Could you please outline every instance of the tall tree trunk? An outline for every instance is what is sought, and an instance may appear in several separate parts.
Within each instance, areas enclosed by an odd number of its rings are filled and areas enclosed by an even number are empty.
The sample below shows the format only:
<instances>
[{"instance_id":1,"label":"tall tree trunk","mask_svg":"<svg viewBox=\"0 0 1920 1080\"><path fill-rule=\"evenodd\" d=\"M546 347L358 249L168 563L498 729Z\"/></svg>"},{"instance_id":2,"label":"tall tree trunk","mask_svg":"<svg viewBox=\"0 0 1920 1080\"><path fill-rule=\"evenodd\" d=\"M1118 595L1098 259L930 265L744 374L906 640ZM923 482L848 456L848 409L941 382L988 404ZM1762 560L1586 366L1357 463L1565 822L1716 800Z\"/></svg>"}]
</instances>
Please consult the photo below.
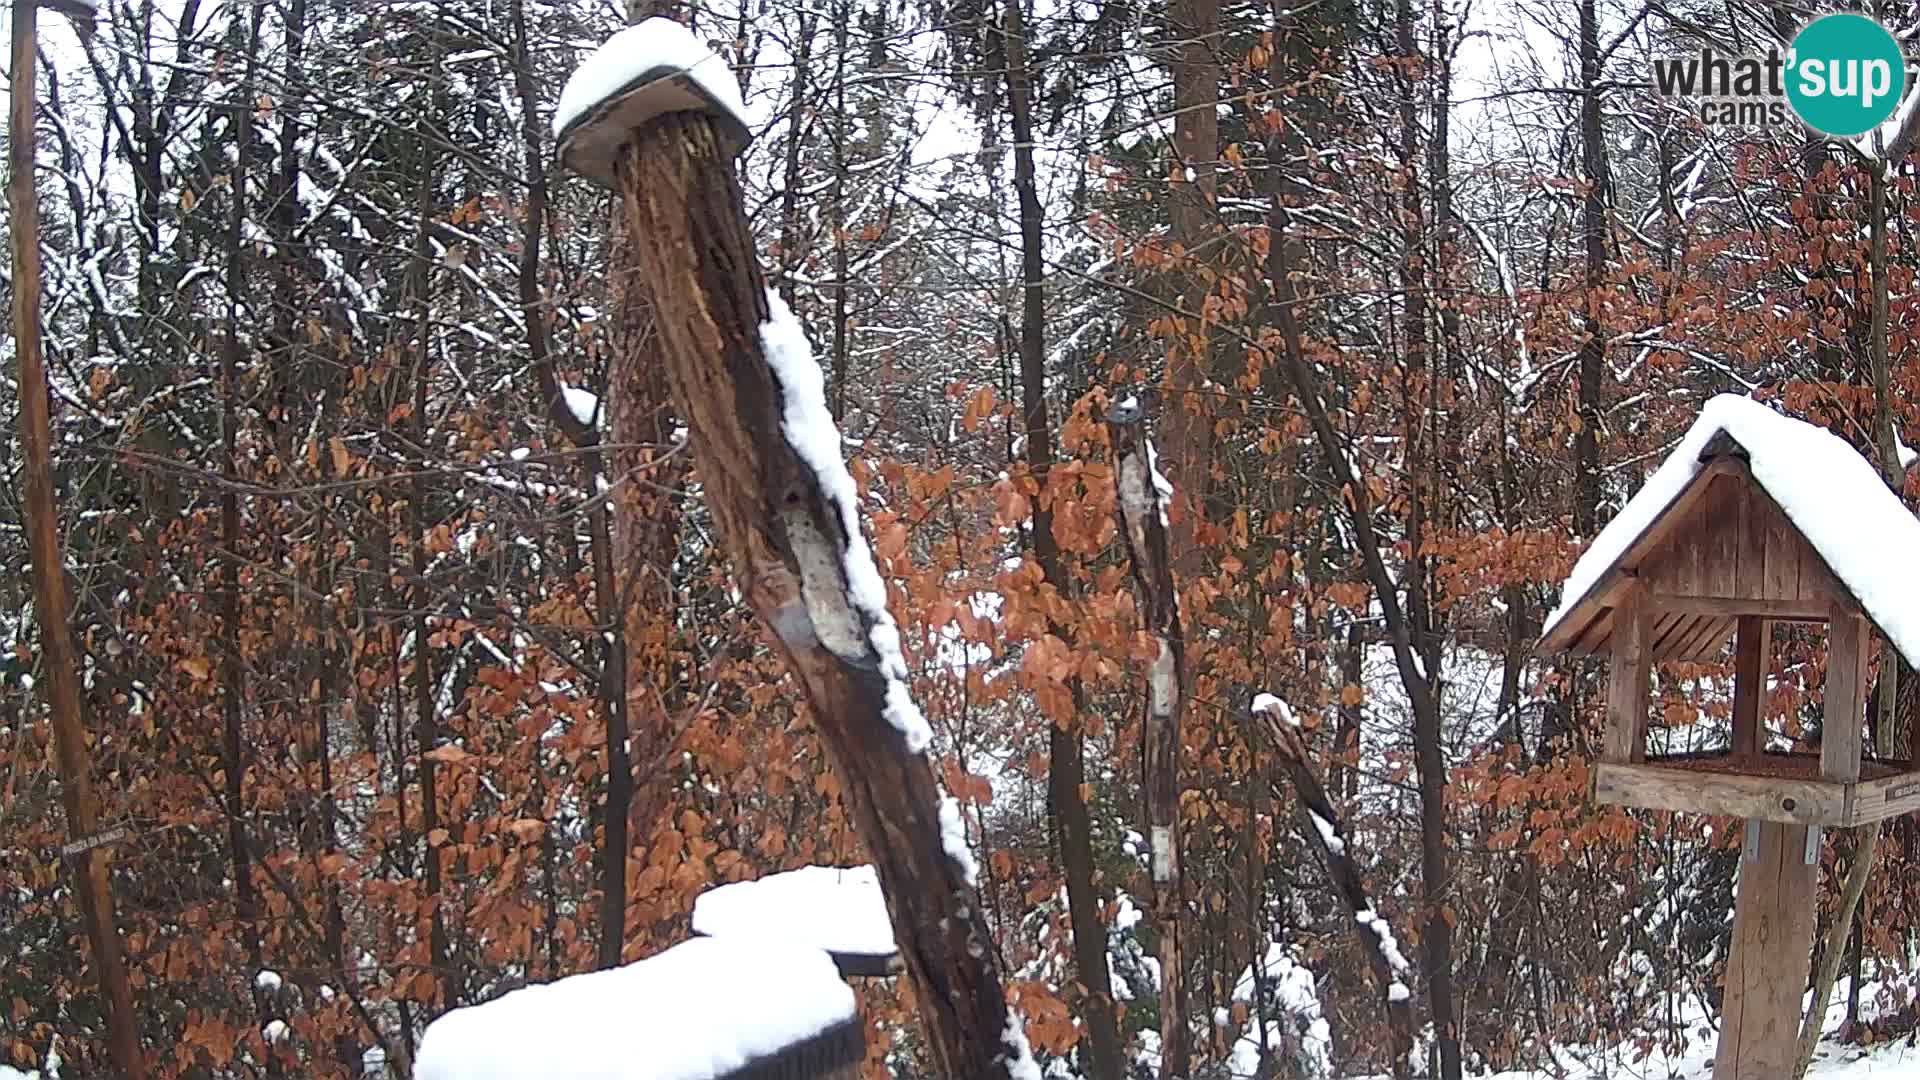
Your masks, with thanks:
<instances>
[{"instance_id":1,"label":"tall tree trunk","mask_svg":"<svg viewBox=\"0 0 1920 1080\"><path fill-rule=\"evenodd\" d=\"M1187 577L1203 565L1204 550L1193 541L1209 498L1212 455L1211 395L1204 389L1210 381L1210 327L1203 311L1211 283L1200 269L1221 233L1214 209L1220 140L1217 107L1221 77L1219 0L1170 0L1167 16L1172 55L1174 164L1168 238L1181 249L1187 280L1175 291L1185 315L1167 347L1167 381L1171 394L1161 427L1179 505L1172 518L1177 573Z\"/></svg>"},{"instance_id":2,"label":"tall tree trunk","mask_svg":"<svg viewBox=\"0 0 1920 1080\"><path fill-rule=\"evenodd\" d=\"M247 174L251 158L254 73L264 0L253 0L245 70L238 93L229 105L235 116L236 153L231 185L231 208L225 241L227 259L226 306L227 321L221 354L221 471L226 480L219 499L223 551L217 585L221 623L221 708L223 727L223 801L240 934L249 962L248 982L260 1023L270 1018L270 1005L252 978L263 966L259 902L246 840L245 784L249 743L242 730L246 680L242 650L240 590L236 562L245 546L238 500L237 429L239 418L241 341L240 336L246 267L243 234L247 208Z\"/></svg>"},{"instance_id":3,"label":"tall tree trunk","mask_svg":"<svg viewBox=\"0 0 1920 1080\"><path fill-rule=\"evenodd\" d=\"M1581 0L1579 14L1579 53L1582 83L1580 118L1583 178L1587 184L1582 203L1582 233L1585 246L1583 340L1579 355L1577 416L1580 424L1575 441L1575 531L1590 540L1597 532L1601 485L1598 435L1601 421L1605 347L1604 328L1600 319L1601 297L1607 260L1605 202L1608 180L1600 97L1601 60L1598 33L1597 0Z\"/></svg>"},{"instance_id":4,"label":"tall tree trunk","mask_svg":"<svg viewBox=\"0 0 1920 1080\"><path fill-rule=\"evenodd\" d=\"M1016 1076L1034 1068L1021 1025L1005 999L996 951L987 930L957 802L938 800L925 731L905 686L905 664L880 648L896 635L873 576L855 501L819 384L823 379L791 318L769 322L779 298L766 289L747 228L743 196L712 118L677 111L654 119L635 133L617 170L630 234L659 317L662 352L676 407L683 414L715 532L772 647L799 685L843 788L852 819L875 864L936 1069L954 1080ZM798 403L814 414L796 431L782 421Z\"/></svg>"},{"instance_id":5,"label":"tall tree trunk","mask_svg":"<svg viewBox=\"0 0 1920 1080\"><path fill-rule=\"evenodd\" d=\"M1454 1000L1452 972L1453 927L1446 910L1452 894L1450 858L1447 851L1446 787L1447 775L1437 691L1440 650L1423 551L1430 501L1437 495L1431 474L1436 420L1433 393L1438 377L1428 362L1424 210L1419 172L1419 86L1424 79L1427 58L1421 54L1416 35L1417 16L1410 0L1399 0L1396 13L1396 50L1402 65L1401 128L1403 271L1406 306L1404 322L1406 365L1416 395L1407 412L1415 418L1409 433L1407 467L1416 484L1409 502L1406 561L1400 582L1406 593L1404 622L1410 648L1402 669L1403 682L1413 673L1425 694L1408 693L1415 700L1413 734L1421 813L1421 857L1425 915L1422 935L1428 979L1427 987L1441 1078L1459 1080L1461 1073L1458 1016Z\"/></svg>"},{"instance_id":6,"label":"tall tree trunk","mask_svg":"<svg viewBox=\"0 0 1920 1080\"><path fill-rule=\"evenodd\" d=\"M1190 1069L1184 969L1186 958L1183 867L1179 825L1178 770L1181 720L1186 698L1186 647L1173 571L1166 505L1172 494L1155 467L1156 456L1137 404L1124 400L1108 414L1116 489L1116 509L1142 619L1158 650L1147 671L1147 705L1143 716L1144 778L1150 835L1152 899L1160 929L1162 1077L1186 1077Z\"/></svg>"},{"instance_id":7,"label":"tall tree trunk","mask_svg":"<svg viewBox=\"0 0 1920 1080\"><path fill-rule=\"evenodd\" d=\"M1196 541L1210 497L1213 450L1210 326L1205 312L1210 280L1201 270L1221 232L1214 209L1219 154L1220 0L1171 0L1167 13L1174 100L1172 200L1169 237L1187 262L1185 280L1175 289L1185 314L1168 343L1166 384L1170 391L1162 427L1178 505L1173 511L1171 547L1177 579L1194 577L1204 569L1205 547ZM1155 864L1153 902L1161 949L1161 1077L1185 1077L1191 1070L1189 1004L1181 945L1184 909L1178 813L1179 723L1175 712L1161 730L1150 722L1143 731L1148 813Z\"/></svg>"},{"instance_id":8,"label":"tall tree trunk","mask_svg":"<svg viewBox=\"0 0 1920 1080\"><path fill-rule=\"evenodd\" d=\"M1019 0L1006 0L1003 30L1007 60L1007 85L1022 247L1022 316L1019 349L1027 464L1041 492L1034 502L1031 542L1044 578L1064 599L1072 591L1053 531L1054 513L1046 485L1056 452L1045 394L1045 295L1042 234L1044 222L1036 186L1031 78ZM1087 994L1076 1010L1088 1027L1089 1075L1097 1080L1120 1080L1123 1060L1109 973L1106 931L1099 918L1094 884L1091 816L1082 792L1086 777L1081 734L1073 725L1086 711L1084 686L1077 676L1069 684L1075 716L1050 724L1048 796L1067 884L1068 907L1078 979ZM1050 631L1071 644L1073 629L1050 621Z\"/></svg>"},{"instance_id":9,"label":"tall tree trunk","mask_svg":"<svg viewBox=\"0 0 1920 1080\"><path fill-rule=\"evenodd\" d=\"M39 217L36 184L36 0L15 0L12 15L9 127L9 229L12 248L14 340L17 364L18 435L23 451L24 506L44 681L70 842L62 852L69 863L109 1029L109 1049L115 1068L128 1080L148 1078L111 889L109 858L110 839L99 834L99 805L95 796L69 617L70 603L58 523L51 453L50 407L42 340Z\"/></svg>"},{"instance_id":10,"label":"tall tree trunk","mask_svg":"<svg viewBox=\"0 0 1920 1080\"><path fill-rule=\"evenodd\" d=\"M429 964L436 989L434 1011L457 1004L443 904L443 851L453 838L441 828L435 753L440 737L435 704L430 615L434 600L427 579L426 535L430 489L424 469L414 473L407 510L412 577L410 604L414 611L412 684L414 737L421 797L420 833L424 855L424 888L431 911L429 917ZM428 392L432 362L431 255L428 230L434 213L434 160L422 160L416 191L417 229L409 281L417 317L410 428L414 445L424 452L429 445ZM422 148L431 144L422 138Z\"/></svg>"}]
</instances>

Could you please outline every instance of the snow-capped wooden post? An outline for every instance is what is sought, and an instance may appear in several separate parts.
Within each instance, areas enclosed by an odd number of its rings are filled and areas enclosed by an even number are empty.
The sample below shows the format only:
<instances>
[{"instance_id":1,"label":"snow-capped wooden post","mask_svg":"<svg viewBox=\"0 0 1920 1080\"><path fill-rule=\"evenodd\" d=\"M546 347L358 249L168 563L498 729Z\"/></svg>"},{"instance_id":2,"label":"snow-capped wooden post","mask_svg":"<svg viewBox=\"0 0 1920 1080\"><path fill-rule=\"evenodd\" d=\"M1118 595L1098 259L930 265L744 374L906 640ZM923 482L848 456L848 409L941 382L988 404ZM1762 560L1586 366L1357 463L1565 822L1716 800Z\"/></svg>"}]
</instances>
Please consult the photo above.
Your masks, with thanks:
<instances>
[{"instance_id":1,"label":"snow-capped wooden post","mask_svg":"<svg viewBox=\"0 0 1920 1080\"><path fill-rule=\"evenodd\" d=\"M1110 408L1107 418L1116 485L1117 509L1145 627L1154 639L1158 650L1148 669L1148 693L1142 733L1144 782L1151 851L1152 904L1159 938L1162 1076L1177 1070L1174 1063L1189 1060L1184 1040L1188 1039L1182 927L1185 909L1179 822L1180 808L1178 774L1181 745L1181 718L1185 695L1185 649L1170 552L1166 510L1174 495L1172 485L1159 471L1154 447L1145 427L1145 415L1136 397L1129 397Z\"/></svg>"},{"instance_id":2,"label":"snow-capped wooden post","mask_svg":"<svg viewBox=\"0 0 1920 1080\"><path fill-rule=\"evenodd\" d=\"M1920 773L1908 762L1862 760L1866 676L1877 626L1910 663L1920 658L1920 580L1911 571L1912 552L1920 550L1920 526L1869 463L1839 438L1744 398L1724 396L1711 400L1685 439L1581 557L1545 630L1540 650L1612 657L1605 748L1592 773L1597 802L1741 817L1746 831L1714 1076L1718 1080L1755 1080L1793 1075L1813 938L1821 836L1824 827L1865 825L1920 809ZM1651 664L1661 661L1711 662L1723 657L1729 636L1735 637L1733 723L1727 752L1648 758L1646 713ZM1772 752L1764 722L1771 622L1826 623L1830 642L1819 753Z\"/></svg>"},{"instance_id":3,"label":"snow-capped wooden post","mask_svg":"<svg viewBox=\"0 0 1920 1080\"><path fill-rule=\"evenodd\" d=\"M879 877L935 1065L944 1077L1039 1080L1021 1025L1004 997L995 944L987 931L958 803L940 797L927 753L932 733L910 695L896 627L886 608L886 590L864 537L856 493L805 333L778 296L769 292L756 256L732 162L750 134L733 72L679 24L656 17L618 33L573 73L554 119L563 163L616 190L654 307L660 353L718 536L770 645L798 682Z\"/></svg>"}]
</instances>

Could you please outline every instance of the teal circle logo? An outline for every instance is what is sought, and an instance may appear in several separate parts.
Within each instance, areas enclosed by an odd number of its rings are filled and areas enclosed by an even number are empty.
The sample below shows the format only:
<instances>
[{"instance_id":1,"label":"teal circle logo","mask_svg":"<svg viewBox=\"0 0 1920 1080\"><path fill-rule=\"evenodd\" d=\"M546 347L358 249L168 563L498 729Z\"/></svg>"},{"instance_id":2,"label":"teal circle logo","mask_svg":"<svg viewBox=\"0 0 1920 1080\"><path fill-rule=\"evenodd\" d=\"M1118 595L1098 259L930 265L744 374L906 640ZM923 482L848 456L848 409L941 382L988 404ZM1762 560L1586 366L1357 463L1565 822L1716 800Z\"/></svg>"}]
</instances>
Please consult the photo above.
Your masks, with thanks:
<instances>
[{"instance_id":1,"label":"teal circle logo","mask_svg":"<svg viewBox=\"0 0 1920 1080\"><path fill-rule=\"evenodd\" d=\"M1810 22L1793 40L1787 65L1786 94L1792 107L1806 125L1825 135L1848 138L1873 130L1892 115L1905 93L1905 64L1897 39L1877 21L1861 15L1844 13L1825 16Z\"/></svg>"}]
</instances>

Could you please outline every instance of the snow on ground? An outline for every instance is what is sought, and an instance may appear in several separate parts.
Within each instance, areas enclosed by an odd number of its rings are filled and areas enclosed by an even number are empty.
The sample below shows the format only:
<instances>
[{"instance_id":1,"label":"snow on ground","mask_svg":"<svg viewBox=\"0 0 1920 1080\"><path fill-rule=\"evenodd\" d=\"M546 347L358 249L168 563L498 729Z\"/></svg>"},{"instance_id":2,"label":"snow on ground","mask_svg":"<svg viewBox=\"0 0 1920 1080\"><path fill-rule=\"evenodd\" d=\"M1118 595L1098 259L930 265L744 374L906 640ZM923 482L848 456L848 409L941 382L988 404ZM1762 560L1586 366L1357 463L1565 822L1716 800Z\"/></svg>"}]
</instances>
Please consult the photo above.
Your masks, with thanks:
<instances>
[{"instance_id":1,"label":"snow on ground","mask_svg":"<svg viewBox=\"0 0 1920 1080\"><path fill-rule=\"evenodd\" d=\"M787 941L808 945L841 955L883 957L897 953L892 925L873 866L844 867L812 866L720 886L701 894L695 901L692 924L695 933L711 936L746 937L773 934Z\"/></svg>"},{"instance_id":2,"label":"snow on ground","mask_svg":"<svg viewBox=\"0 0 1920 1080\"><path fill-rule=\"evenodd\" d=\"M1710 1037L1704 1044L1690 1045L1684 1053L1673 1056L1658 1053L1638 1063L1611 1058L1584 1061L1570 1054L1561 1054L1561 1068L1481 1074L1476 1080L1711 1080L1715 1047ZM1901 1041L1868 1049L1824 1041L1816 1051L1816 1058L1808 1074L1808 1080L1909 1080L1920 1075L1920 1049Z\"/></svg>"},{"instance_id":3,"label":"snow on ground","mask_svg":"<svg viewBox=\"0 0 1920 1080\"><path fill-rule=\"evenodd\" d=\"M654 1080L711 1080L856 1017L855 997L825 952L761 937L746 939L695 937L643 961L515 990L483 1004L449 1011L429 1026L421 1044L414 1074L416 1080L509 1080L533 1075L568 1080L613 1080L642 1075Z\"/></svg>"},{"instance_id":4,"label":"snow on ground","mask_svg":"<svg viewBox=\"0 0 1920 1080\"><path fill-rule=\"evenodd\" d=\"M563 89L553 119L553 133L558 136L583 115L654 70L669 69L684 72L706 95L746 127L749 119L732 68L695 37L688 28L665 17L654 17L614 34L574 70Z\"/></svg>"},{"instance_id":5,"label":"snow on ground","mask_svg":"<svg viewBox=\"0 0 1920 1080\"><path fill-rule=\"evenodd\" d=\"M1718 1030L1707 1021L1707 1009L1695 998L1678 1005L1677 1015L1684 1033L1684 1045L1674 1052L1658 1051L1645 1056L1630 1048L1557 1047L1552 1055L1558 1067L1469 1074L1479 1080L1711 1080ZM1836 984L1825 1021L1825 1037L1816 1049L1808 1080L1906 1080L1920 1076L1920 1048L1903 1039L1867 1049L1833 1040L1845 1018L1848 982L1844 977ZM1880 1014L1882 983L1870 980L1862 985L1862 1019L1870 1021ZM1906 1001L1906 988L1896 985L1891 992L1901 1001ZM1803 1000L1803 1009L1810 1001L1810 993Z\"/></svg>"},{"instance_id":6,"label":"snow on ground","mask_svg":"<svg viewBox=\"0 0 1920 1080\"><path fill-rule=\"evenodd\" d=\"M1564 584L1560 605L1547 620L1541 636L1549 634L1702 469L1699 454L1716 434L1726 432L1747 451L1754 479L1782 508L1909 662L1920 664L1920 576L1911 572L1912 553L1920 550L1920 522L1885 485L1876 469L1849 445L1826 430L1779 413L1749 398L1724 393L1708 401L1692 427L1649 479L1593 541Z\"/></svg>"}]
</instances>

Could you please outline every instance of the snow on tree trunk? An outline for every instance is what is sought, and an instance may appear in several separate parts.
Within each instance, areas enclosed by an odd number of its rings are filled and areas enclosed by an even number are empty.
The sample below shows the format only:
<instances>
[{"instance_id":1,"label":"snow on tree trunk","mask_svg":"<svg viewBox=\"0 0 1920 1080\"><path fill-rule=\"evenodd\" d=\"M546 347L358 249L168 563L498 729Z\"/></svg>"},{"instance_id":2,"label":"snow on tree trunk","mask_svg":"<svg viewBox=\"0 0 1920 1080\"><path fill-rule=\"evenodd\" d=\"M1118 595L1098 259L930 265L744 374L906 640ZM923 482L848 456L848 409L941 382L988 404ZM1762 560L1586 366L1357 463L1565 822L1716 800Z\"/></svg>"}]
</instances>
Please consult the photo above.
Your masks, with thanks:
<instances>
[{"instance_id":1,"label":"snow on tree trunk","mask_svg":"<svg viewBox=\"0 0 1920 1080\"><path fill-rule=\"evenodd\" d=\"M677 111L649 121L634 137L617 169L626 225L657 314L661 353L675 405L691 432L693 456L718 536L772 645L800 685L880 878L935 1065L945 1077L1039 1078L1019 1021L1004 999L996 949L986 926L956 805L940 799L926 752L931 732L908 693L897 628L885 609L886 592L861 529L856 490L840 455L840 437L822 398L822 378L799 325L762 279L727 147L707 115Z\"/></svg>"}]
</instances>

